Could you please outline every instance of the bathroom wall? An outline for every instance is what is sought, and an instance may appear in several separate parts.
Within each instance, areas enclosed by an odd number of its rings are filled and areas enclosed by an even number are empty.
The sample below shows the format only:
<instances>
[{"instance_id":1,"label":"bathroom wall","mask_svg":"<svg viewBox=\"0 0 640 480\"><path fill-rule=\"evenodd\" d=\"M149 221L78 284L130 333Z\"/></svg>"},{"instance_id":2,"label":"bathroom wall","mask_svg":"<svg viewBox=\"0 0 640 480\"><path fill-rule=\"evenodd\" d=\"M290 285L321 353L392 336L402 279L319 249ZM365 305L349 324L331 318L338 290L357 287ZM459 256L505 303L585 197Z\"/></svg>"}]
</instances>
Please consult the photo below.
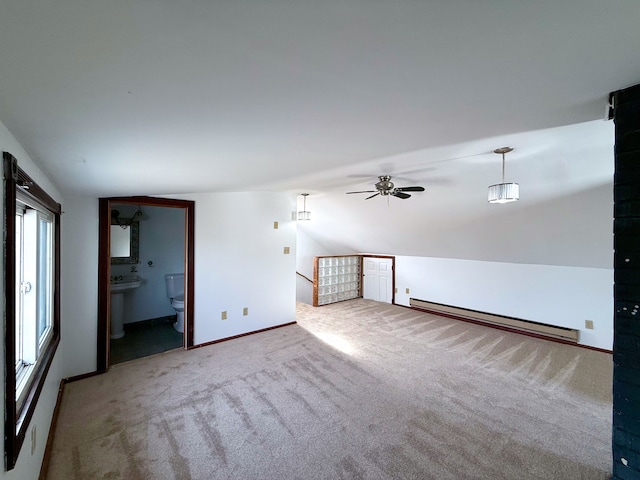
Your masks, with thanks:
<instances>
[{"instance_id":1,"label":"bathroom wall","mask_svg":"<svg viewBox=\"0 0 640 480\"><path fill-rule=\"evenodd\" d=\"M143 206L144 217L139 223L140 228L139 232L140 238L139 261L138 265L111 265L111 275L130 275L133 266L137 273L143 281L141 286L125 295L125 324L167 316L176 315L166 295L164 275L168 273L184 273L185 249L185 210L181 208ZM127 205L115 206L121 213L126 212L125 216L131 216L138 206Z\"/></svg>"}]
</instances>

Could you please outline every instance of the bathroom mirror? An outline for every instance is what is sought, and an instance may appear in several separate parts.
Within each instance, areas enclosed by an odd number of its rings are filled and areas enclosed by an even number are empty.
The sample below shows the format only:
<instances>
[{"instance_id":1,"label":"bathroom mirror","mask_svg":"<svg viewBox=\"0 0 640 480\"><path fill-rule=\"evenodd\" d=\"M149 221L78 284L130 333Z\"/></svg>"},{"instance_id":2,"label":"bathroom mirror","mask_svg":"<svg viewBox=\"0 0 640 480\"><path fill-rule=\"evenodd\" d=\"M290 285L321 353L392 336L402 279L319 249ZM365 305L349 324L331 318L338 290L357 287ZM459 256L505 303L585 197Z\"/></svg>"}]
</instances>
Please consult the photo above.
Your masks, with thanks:
<instances>
[{"instance_id":1,"label":"bathroom mirror","mask_svg":"<svg viewBox=\"0 0 640 480\"><path fill-rule=\"evenodd\" d=\"M121 218L122 225L116 223L112 223L110 233L110 240L111 264L137 264L139 261L139 222L135 220ZM130 221L131 225L126 225Z\"/></svg>"}]
</instances>

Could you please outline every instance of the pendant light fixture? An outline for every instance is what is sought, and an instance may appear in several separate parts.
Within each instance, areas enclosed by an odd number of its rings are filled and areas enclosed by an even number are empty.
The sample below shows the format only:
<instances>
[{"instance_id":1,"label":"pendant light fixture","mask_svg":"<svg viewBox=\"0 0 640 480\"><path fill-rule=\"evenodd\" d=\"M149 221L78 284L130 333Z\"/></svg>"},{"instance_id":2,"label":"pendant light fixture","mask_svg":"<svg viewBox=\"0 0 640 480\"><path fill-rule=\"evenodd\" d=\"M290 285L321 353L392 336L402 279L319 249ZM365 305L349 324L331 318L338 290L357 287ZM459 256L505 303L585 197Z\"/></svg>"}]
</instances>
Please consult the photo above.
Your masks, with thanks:
<instances>
[{"instance_id":1,"label":"pendant light fixture","mask_svg":"<svg viewBox=\"0 0 640 480\"><path fill-rule=\"evenodd\" d=\"M115 209L111 210L111 223L119 225L123 229L125 229L133 224L133 222L142 220L146 216L139 205L138 208L131 218L124 218L120 217L119 211Z\"/></svg>"},{"instance_id":2,"label":"pendant light fixture","mask_svg":"<svg viewBox=\"0 0 640 480\"><path fill-rule=\"evenodd\" d=\"M510 147L503 147L494 150L494 153L502 155L502 183L489 186L488 191L488 203L506 203L519 200L519 183L505 183L505 154L514 150Z\"/></svg>"},{"instance_id":3,"label":"pendant light fixture","mask_svg":"<svg viewBox=\"0 0 640 480\"><path fill-rule=\"evenodd\" d=\"M306 197L310 194L306 193L302 193L303 199L303 209L302 211L298 211L297 216L298 220L310 220L311 212L306 210Z\"/></svg>"}]
</instances>

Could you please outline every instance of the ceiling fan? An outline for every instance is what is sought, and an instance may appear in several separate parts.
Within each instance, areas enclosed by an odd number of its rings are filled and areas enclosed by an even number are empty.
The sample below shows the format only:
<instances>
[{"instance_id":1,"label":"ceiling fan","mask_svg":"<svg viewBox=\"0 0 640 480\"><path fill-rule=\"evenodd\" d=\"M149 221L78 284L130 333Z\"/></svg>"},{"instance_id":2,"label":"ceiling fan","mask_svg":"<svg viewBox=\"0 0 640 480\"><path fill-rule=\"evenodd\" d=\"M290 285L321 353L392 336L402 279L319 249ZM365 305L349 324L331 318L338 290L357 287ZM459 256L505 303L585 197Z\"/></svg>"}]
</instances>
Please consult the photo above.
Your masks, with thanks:
<instances>
[{"instance_id":1,"label":"ceiling fan","mask_svg":"<svg viewBox=\"0 0 640 480\"><path fill-rule=\"evenodd\" d=\"M375 185L376 190L362 191L346 192L347 194L366 193L374 193L374 195L368 196L365 200L372 198L379 195L385 196L389 196L389 195L404 199L410 198L411 195L404 192L420 192L425 191L425 188L421 186L399 187L395 187L391 180L391 176L387 175L378 176L379 180Z\"/></svg>"}]
</instances>

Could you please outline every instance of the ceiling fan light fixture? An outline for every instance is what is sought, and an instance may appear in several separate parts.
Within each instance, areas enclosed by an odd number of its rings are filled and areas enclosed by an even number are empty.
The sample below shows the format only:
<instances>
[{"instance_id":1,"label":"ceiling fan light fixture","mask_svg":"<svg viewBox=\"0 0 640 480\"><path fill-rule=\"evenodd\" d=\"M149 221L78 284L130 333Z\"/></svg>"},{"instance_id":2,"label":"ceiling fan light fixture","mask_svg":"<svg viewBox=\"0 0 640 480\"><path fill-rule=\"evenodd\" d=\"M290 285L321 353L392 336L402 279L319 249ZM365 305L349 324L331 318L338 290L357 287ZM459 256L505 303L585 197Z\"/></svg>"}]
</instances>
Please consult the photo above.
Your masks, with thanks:
<instances>
[{"instance_id":1,"label":"ceiling fan light fixture","mask_svg":"<svg viewBox=\"0 0 640 480\"><path fill-rule=\"evenodd\" d=\"M505 175L505 154L514 150L510 147L503 147L494 150L494 153L502 155L502 183L492 185L488 187L488 203L500 204L512 202L519 200L519 183L508 183L504 181Z\"/></svg>"},{"instance_id":2,"label":"ceiling fan light fixture","mask_svg":"<svg viewBox=\"0 0 640 480\"><path fill-rule=\"evenodd\" d=\"M297 219L300 221L307 221L311 219L311 212L306 210L306 197L310 194L306 193L302 193L303 199L303 210L297 212Z\"/></svg>"},{"instance_id":3,"label":"ceiling fan light fixture","mask_svg":"<svg viewBox=\"0 0 640 480\"><path fill-rule=\"evenodd\" d=\"M405 192L424 192L425 188L421 186L397 187L391 181L391 175L381 175L378 182L375 185L376 190L356 191L346 192L346 194L374 193L364 199L367 200L379 196L386 196L389 202L389 196L393 196L402 199L407 199L411 197L411 195Z\"/></svg>"}]
</instances>

